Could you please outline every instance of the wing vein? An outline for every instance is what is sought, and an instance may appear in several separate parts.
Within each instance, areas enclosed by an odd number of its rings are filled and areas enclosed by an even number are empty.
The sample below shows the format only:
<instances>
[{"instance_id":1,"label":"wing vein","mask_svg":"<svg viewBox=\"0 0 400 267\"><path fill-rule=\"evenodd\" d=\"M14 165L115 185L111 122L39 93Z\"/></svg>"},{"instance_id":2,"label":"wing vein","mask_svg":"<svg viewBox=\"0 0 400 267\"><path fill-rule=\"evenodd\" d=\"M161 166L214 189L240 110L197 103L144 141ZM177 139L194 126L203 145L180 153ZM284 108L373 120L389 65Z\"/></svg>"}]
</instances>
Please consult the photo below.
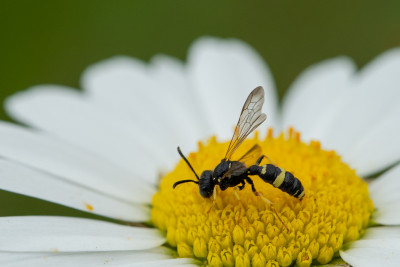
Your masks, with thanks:
<instances>
[{"instance_id":1,"label":"wing vein","mask_svg":"<svg viewBox=\"0 0 400 267\"><path fill-rule=\"evenodd\" d=\"M252 91L249 95L244 104L236 126L231 140L229 145L224 159L227 161L231 159L233 154L246 138L261 124L266 120L266 115L262 111L262 107L264 103L264 89L260 86Z\"/></svg>"}]
</instances>

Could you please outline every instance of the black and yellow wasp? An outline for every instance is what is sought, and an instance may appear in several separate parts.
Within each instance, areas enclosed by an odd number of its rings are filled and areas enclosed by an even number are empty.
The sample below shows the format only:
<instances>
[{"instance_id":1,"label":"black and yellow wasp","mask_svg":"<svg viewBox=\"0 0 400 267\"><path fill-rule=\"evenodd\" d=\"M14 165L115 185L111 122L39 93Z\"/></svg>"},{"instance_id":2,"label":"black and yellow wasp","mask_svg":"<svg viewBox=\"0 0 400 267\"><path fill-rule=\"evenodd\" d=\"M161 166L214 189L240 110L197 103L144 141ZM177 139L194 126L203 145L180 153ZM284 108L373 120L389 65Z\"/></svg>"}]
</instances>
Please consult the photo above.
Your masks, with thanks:
<instances>
[{"instance_id":1,"label":"black and yellow wasp","mask_svg":"<svg viewBox=\"0 0 400 267\"><path fill-rule=\"evenodd\" d=\"M267 164L259 166L262 160L265 156L261 154L261 147L256 144L246 153L239 159L235 161L231 160L232 156L245 139L251 133L266 120L266 114L262 113L262 108L264 101L264 89L260 86L252 91L245 102L225 156L213 171L209 170L203 171L199 179L197 174L178 146L178 152L190 168L196 177L198 181L192 180L182 180L175 183L173 188L180 184L190 182L198 184L200 193L204 198L210 198L213 194L215 200L215 186L218 185L222 191L230 187L237 187L240 191L244 188L246 182L251 185L252 191L258 196L262 195L257 192L252 179L249 175L257 175L264 181L298 199L302 199L305 194L304 189L300 181L289 172L272 164ZM254 165L247 166L248 162L258 158Z\"/></svg>"}]
</instances>

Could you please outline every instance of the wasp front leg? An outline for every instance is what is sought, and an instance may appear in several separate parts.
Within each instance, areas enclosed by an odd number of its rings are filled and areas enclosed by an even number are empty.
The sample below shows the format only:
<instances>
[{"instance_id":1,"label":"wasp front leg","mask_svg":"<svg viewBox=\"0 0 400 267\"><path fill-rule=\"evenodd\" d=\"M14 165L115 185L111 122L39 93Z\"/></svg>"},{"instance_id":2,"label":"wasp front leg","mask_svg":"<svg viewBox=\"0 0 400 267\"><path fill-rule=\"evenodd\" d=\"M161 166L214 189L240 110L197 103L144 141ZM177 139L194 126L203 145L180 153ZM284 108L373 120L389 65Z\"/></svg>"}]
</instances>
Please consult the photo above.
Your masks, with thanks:
<instances>
[{"instance_id":1,"label":"wasp front leg","mask_svg":"<svg viewBox=\"0 0 400 267\"><path fill-rule=\"evenodd\" d=\"M217 197L217 187L219 186L215 186L213 192L213 201L211 207L208 209L207 214L209 214L209 213L214 206L216 205Z\"/></svg>"},{"instance_id":2,"label":"wasp front leg","mask_svg":"<svg viewBox=\"0 0 400 267\"><path fill-rule=\"evenodd\" d=\"M240 201L240 198L237 192L237 191L240 191L244 189L245 185L244 179L242 182L241 180L241 184L240 186L236 186L235 189L236 190L238 190L233 192L235 193L234 194L236 198Z\"/></svg>"},{"instance_id":3,"label":"wasp front leg","mask_svg":"<svg viewBox=\"0 0 400 267\"><path fill-rule=\"evenodd\" d=\"M244 179L242 182L241 180L241 184L242 185L235 187L239 189L239 191L243 190L245 186L245 184Z\"/></svg>"}]
</instances>

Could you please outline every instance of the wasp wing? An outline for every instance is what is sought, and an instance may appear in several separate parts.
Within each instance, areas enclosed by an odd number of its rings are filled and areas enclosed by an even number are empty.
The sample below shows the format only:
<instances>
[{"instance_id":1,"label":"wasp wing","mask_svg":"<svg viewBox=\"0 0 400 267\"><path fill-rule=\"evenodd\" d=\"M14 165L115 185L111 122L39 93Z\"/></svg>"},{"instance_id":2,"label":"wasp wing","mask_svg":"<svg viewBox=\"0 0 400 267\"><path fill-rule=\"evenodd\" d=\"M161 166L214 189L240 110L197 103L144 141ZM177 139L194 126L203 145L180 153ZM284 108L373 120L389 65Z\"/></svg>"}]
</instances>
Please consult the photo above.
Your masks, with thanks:
<instances>
[{"instance_id":1,"label":"wasp wing","mask_svg":"<svg viewBox=\"0 0 400 267\"><path fill-rule=\"evenodd\" d=\"M260 146L256 144L252 147L240 158L238 160L231 163L232 164L230 168L228 170L222 177L223 178L231 176L239 175L246 171L249 166L253 165L256 161L261 155L262 154L262 150Z\"/></svg>"},{"instance_id":2,"label":"wasp wing","mask_svg":"<svg viewBox=\"0 0 400 267\"><path fill-rule=\"evenodd\" d=\"M266 115L262 111L262 107L264 103L264 89L260 86L252 91L245 102L243 107L237 124L235 128L234 133L225 156L225 160L229 161L236 150L246 138L249 134L253 132L256 128L266 120Z\"/></svg>"},{"instance_id":3,"label":"wasp wing","mask_svg":"<svg viewBox=\"0 0 400 267\"><path fill-rule=\"evenodd\" d=\"M233 161L235 162L232 162L230 168L226 171L222 177L222 179L226 178L227 177L240 175L247 171L247 169L246 165L241 162L237 161Z\"/></svg>"},{"instance_id":4,"label":"wasp wing","mask_svg":"<svg viewBox=\"0 0 400 267\"><path fill-rule=\"evenodd\" d=\"M257 144L256 144L252 147L240 158L237 160L243 163L248 167L256 163L257 159L262 155L262 151L261 147Z\"/></svg>"}]
</instances>

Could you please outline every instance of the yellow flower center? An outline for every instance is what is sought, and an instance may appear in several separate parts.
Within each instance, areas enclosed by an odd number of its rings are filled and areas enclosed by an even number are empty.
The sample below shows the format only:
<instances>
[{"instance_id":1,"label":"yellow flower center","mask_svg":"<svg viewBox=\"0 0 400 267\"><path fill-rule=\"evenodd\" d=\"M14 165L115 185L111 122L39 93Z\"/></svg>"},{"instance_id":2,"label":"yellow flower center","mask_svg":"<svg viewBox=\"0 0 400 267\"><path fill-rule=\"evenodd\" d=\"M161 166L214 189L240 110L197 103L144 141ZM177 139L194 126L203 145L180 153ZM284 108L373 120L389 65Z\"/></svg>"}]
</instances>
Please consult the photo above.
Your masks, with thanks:
<instances>
[{"instance_id":1,"label":"yellow flower center","mask_svg":"<svg viewBox=\"0 0 400 267\"><path fill-rule=\"evenodd\" d=\"M155 226L164 232L169 245L176 248L179 257L194 257L211 266L288 266L295 263L300 266L309 266L313 263L327 264L336 256L344 243L359 239L367 227L374 208L368 192L367 184L356 175L355 171L345 164L335 152L321 149L319 142L313 141L307 144L300 141L300 134L290 129L288 134L274 138L270 129L265 140L259 140L258 135L245 141L234 155L239 158L256 143L260 145L263 153L276 165L290 172L301 181L305 191L305 197L301 200L297 199L265 182L257 176L251 176L257 190L265 197L273 203L273 208L262 199L253 193L248 183L241 192L231 188L221 192L216 185L217 195L216 203L213 207L213 197L206 199L200 196L198 185L193 183L184 183L172 189L174 182L186 179L196 179L185 162L181 160L174 170L162 178L159 191L153 197L152 220ZM228 142L219 143L214 136L205 144L199 143L198 152L189 154L188 159L196 171L213 170L225 155ZM260 165L270 163L268 159L264 159Z\"/></svg>"}]
</instances>

